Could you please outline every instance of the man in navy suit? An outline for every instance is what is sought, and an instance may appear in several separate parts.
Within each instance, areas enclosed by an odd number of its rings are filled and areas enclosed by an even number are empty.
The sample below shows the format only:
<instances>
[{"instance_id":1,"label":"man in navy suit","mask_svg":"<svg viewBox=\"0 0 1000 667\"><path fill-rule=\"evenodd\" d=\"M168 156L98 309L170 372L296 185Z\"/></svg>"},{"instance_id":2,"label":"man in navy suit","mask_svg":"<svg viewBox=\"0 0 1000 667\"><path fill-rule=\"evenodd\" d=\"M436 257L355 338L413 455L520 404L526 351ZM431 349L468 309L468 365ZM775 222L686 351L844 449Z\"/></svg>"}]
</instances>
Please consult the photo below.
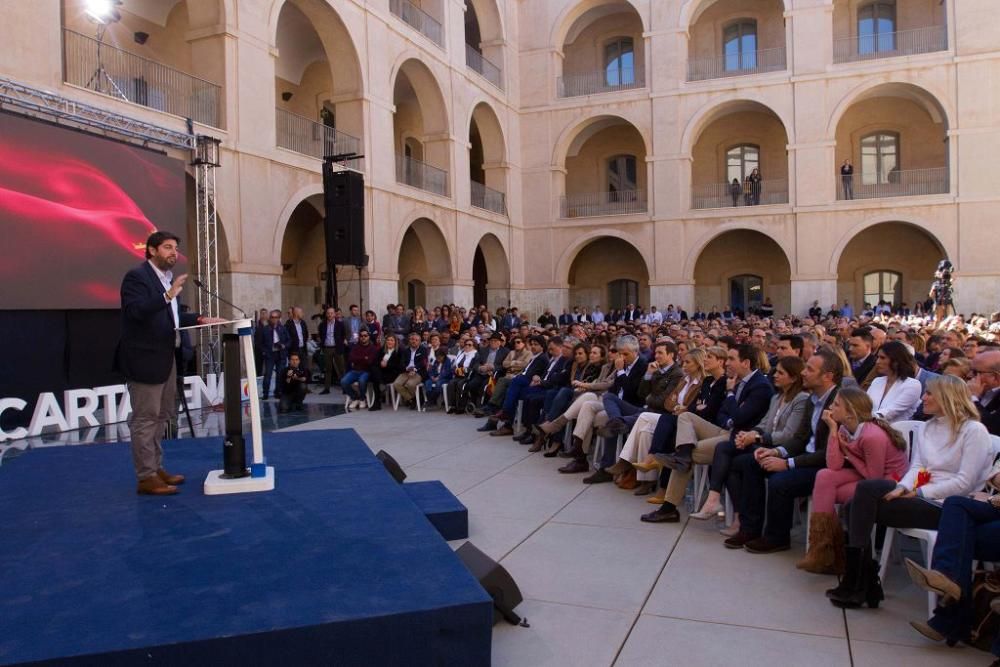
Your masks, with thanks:
<instances>
[{"instance_id":1,"label":"man in navy suit","mask_svg":"<svg viewBox=\"0 0 1000 667\"><path fill-rule=\"evenodd\" d=\"M664 502L660 508L641 517L641 521L653 523L674 523L681 519L677 508L684 496L684 491L690 478L693 464L708 464L712 462L716 447L727 441L731 441L735 433L753 428L767 413L774 388L757 366L757 349L748 344L739 344L729 349L726 368L729 379L727 395L713 424L690 412L685 412L678 416L676 428L676 446L674 454L655 454L656 458L671 470Z\"/></svg>"},{"instance_id":2,"label":"man in navy suit","mask_svg":"<svg viewBox=\"0 0 1000 667\"><path fill-rule=\"evenodd\" d=\"M287 365L288 354L290 339L287 328L280 322L281 310L270 310L268 326L259 327L255 333L257 347L261 352L263 364L262 400L268 400L272 376L275 375L275 398L281 398L281 378Z\"/></svg>"},{"instance_id":3,"label":"man in navy suit","mask_svg":"<svg viewBox=\"0 0 1000 667\"><path fill-rule=\"evenodd\" d=\"M126 377L132 409L129 421L132 455L138 481L138 494L168 495L177 493L177 486L185 481L183 475L172 475L163 468L161 443L168 424L175 417L177 381L176 355L181 343L180 327L223 322L220 318L202 317L195 313L183 312L177 300L187 279L187 274L174 277L172 271L178 259L178 237L168 232L154 232L146 242L146 261L129 271L123 279L121 287L121 337L116 351L114 367Z\"/></svg>"}]
</instances>

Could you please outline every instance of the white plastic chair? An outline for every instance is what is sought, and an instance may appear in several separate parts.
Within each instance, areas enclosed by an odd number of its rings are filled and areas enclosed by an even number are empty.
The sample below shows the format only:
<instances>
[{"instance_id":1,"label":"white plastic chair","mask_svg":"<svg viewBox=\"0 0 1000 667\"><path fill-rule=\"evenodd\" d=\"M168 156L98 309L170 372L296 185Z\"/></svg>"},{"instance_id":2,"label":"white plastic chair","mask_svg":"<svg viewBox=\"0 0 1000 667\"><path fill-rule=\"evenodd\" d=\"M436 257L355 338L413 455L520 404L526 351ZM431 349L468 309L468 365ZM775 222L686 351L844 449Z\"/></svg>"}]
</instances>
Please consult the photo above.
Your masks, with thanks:
<instances>
[{"instance_id":1,"label":"white plastic chair","mask_svg":"<svg viewBox=\"0 0 1000 667\"><path fill-rule=\"evenodd\" d=\"M916 539L920 542L923 549L925 567L931 568L932 556L936 542L937 530L931 530L911 528L895 528L887 527L881 556L879 574L880 578L884 583L887 572L894 539L896 532ZM933 616L936 605L936 594L928 591L928 617Z\"/></svg>"}]
</instances>

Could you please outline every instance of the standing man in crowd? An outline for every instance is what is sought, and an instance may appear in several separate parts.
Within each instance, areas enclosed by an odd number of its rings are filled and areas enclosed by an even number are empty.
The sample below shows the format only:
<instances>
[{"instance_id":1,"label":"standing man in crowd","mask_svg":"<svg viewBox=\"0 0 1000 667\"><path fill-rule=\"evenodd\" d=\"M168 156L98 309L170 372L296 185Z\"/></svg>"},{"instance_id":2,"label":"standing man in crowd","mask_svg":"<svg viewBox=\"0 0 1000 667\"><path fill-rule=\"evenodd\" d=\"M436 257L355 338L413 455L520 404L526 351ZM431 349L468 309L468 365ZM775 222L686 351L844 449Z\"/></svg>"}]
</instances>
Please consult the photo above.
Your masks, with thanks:
<instances>
[{"instance_id":1,"label":"standing man in crowd","mask_svg":"<svg viewBox=\"0 0 1000 667\"><path fill-rule=\"evenodd\" d=\"M289 337L289 356L293 351L299 355L300 362L300 366L308 378L309 366L309 357L307 347L309 336L308 324L304 319L304 313L301 307L296 306L291 309L292 314L285 324Z\"/></svg>"},{"instance_id":2,"label":"standing man in crowd","mask_svg":"<svg viewBox=\"0 0 1000 667\"><path fill-rule=\"evenodd\" d=\"M261 351L263 362L262 400L268 400L273 374L275 382L275 398L281 398L281 381L287 362L290 340L287 329L281 322L281 310L270 310L268 326L258 329L256 333L257 346Z\"/></svg>"},{"instance_id":3,"label":"standing man in crowd","mask_svg":"<svg viewBox=\"0 0 1000 667\"><path fill-rule=\"evenodd\" d=\"M323 351L324 367L324 388L321 394L329 394L335 372L338 383L344 375L344 368L343 355L346 350L345 343L346 336L343 321L337 317L337 309L328 306L325 313L325 318L319 325L319 341Z\"/></svg>"},{"instance_id":4,"label":"standing man in crowd","mask_svg":"<svg viewBox=\"0 0 1000 667\"><path fill-rule=\"evenodd\" d=\"M169 232L158 231L148 237L145 251L146 261L127 272L121 286L121 337L116 353L114 368L125 375L132 407L129 423L133 461L138 481L137 493L147 495L169 495L177 493L177 485L184 483L183 475L172 475L163 468L162 440L168 423L173 419L176 411L176 353L181 344L180 327L225 322L219 318L202 317L195 313L180 311L178 298L188 278L187 274L174 277L172 271L178 259L179 237Z\"/></svg>"}]
</instances>

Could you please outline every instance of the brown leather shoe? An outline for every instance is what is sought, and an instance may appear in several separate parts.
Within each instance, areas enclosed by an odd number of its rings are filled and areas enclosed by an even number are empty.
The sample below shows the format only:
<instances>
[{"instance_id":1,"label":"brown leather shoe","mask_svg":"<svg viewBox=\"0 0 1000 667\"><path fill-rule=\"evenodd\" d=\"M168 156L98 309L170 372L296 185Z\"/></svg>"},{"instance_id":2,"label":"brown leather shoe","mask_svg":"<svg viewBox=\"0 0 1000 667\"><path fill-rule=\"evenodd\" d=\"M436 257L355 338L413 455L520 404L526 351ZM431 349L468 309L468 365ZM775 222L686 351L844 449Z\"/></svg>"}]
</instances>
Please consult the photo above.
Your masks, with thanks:
<instances>
[{"instance_id":1,"label":"brown leather shoe","mask_svg":"<svg viewBox=\"0 0 1000 667\"><path fill-rule=\"evenodd\" d=\"M509 436L513 435L513 429L509 426L504 426L500 428L491 432L489 436L498 437Z\"/></svg>"},{"instance_id":2,"label":"brown leather shoe","mask_svg":"<svg viewBox=\"0 0 1000 667\"><path fill-rule=\"evenodd\" d=\"M163 469L162 468L157 471L157 476L166 484L172 486L177 486L183 484L186 478L182 475L172 475Z\"/></svg>"},{"instance_id":3,"label":"brown leather shoe","mask_svg":"<svg viewBox=\"0 0 1000 667\"><path fill-rule=\"evenodd\" d=\"M159 476L153 476L139 481L137 487L137 493L141 495L173 495L179 493L176 486L166 484Z\"/></svg>"}]
</instances>

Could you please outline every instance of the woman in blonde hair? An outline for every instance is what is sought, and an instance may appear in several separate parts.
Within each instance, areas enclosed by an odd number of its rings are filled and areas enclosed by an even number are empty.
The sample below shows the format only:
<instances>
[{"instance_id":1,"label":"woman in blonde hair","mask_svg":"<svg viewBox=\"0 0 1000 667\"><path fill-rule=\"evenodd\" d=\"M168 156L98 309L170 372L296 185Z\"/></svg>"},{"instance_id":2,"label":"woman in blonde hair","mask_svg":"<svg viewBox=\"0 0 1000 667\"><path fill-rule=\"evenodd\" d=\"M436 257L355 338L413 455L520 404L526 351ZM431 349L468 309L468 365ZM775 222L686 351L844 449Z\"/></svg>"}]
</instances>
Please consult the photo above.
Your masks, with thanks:
<instances>
[{"instance_id":1,"label":"woman in blonde hair","mask_svg":"<svg viewBox=\"0 0 1000 667\"><path fill-rule=\"evenodd\" d=\"M813 489L812 512L809 517L809 542L806 556L796 564L798 568L818 574L842 574L844 566L843 559L844 536L840 521L835 512L835 503L846 504L853 496L858 482L868 479L885 480L900 480L908 467L907 446L901 435L887 423L872 414L873 405L869 395L859 388L849 387L841 390L835 398L829 410L824 411L822 418L829 428L829 438L826 450L826 467L817 474Z\"/></svg>"},{"instance_id":2,"label":"woman in blonde hair","mask_svg":"<svg viewBox=\"0 0 1000 667\"><path fill-rule=\"evenodd\" d=\"M849 508L849 530L846 554L846 572L838 587L826 592L832 603L840 607L877 606L884 597L877 571L878 567L871 555L871 531L876 524L897 528L937 529L942 507L937 502L954 495L968 495L984 485L993 459L990 435L979 419L979 413L972 401L966 384L956 377L944 375L928 381L923 400L923 412L931 417L915 435L910 468L900 481L873 479L859 482Z\"/></svg>"}]
</instances>

